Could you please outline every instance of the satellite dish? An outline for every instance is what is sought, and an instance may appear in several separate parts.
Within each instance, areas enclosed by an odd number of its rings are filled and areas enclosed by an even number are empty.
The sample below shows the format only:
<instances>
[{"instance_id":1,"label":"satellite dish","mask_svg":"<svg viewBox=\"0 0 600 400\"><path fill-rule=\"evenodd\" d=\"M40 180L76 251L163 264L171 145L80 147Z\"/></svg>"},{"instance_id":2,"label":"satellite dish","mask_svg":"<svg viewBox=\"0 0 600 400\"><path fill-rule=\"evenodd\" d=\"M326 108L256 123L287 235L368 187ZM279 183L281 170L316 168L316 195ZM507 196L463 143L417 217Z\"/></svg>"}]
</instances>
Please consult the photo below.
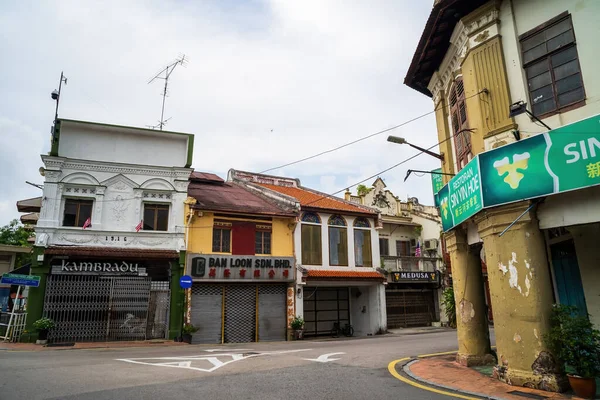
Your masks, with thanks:
<instances>
[{"instance_id":1,"label":"satellite dish","mask_svg":"<svg viewBox=\"0 0 600 400\"><path fill-rule=\"evenodd\" d=\"M45 169L44 167L40 167L39 170L39 172L41 176L45 176Z\"/></svg>"}]
</instances>

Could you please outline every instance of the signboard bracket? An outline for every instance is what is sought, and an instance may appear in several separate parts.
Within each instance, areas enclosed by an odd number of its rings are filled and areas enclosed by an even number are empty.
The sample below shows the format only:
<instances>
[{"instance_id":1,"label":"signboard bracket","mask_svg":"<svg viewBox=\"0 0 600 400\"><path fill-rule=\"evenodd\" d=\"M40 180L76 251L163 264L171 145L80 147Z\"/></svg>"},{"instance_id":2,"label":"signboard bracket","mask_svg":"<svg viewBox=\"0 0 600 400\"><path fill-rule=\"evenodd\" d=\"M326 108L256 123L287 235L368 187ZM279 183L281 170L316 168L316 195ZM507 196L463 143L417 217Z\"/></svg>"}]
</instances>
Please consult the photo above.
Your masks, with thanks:
<instances>
[{"instance_id":1,"label":"signboard bracket","mask_svg":"<svg viewBox=\"0 0 600 400\"><path fill-rule=\"evenodd\" d=\"M535 201L537 202L532 202L532 204L520 215L510 224L499 234L499 237L501 237L515 224L528 212L536 205L541 201Z\"/></svg>"}]
</instances>

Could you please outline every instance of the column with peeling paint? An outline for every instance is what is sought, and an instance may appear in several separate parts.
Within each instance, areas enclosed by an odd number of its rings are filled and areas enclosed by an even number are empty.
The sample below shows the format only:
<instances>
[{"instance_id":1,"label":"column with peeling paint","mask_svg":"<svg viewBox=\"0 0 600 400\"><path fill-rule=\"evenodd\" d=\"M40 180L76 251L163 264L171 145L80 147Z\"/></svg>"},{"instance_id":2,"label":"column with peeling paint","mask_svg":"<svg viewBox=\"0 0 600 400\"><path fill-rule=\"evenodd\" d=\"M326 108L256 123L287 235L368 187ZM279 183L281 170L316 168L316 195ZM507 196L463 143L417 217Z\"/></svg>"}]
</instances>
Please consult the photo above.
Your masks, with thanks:
<instances>
[{"instance_id":1,"label":"column with peeling paint","mask_svg":"<svg viewBox=\"0 0 600 400\"><path fill-rule=\"evenodd\" d=\"M466 232L459 227L445 235L447 247L451 258L453 284L456 306L459 351L457 355L457 362L468 366L490 364L494 364L494 358L491 354L482 272L479 251L481 246L471 250L467 243Z\"/></svg>"},{"instance_id":2,"label":"column with peeling paint","mask_svg":"<svg viewBox=\"0 0 600 400\"><path fill-rule=\"evenodd\" d=\"M553 301L552 286L544 239L533 210L527 213L500 238L499 234L529 206L528 201L483 211L476 219L480 236L484 242L492 306L493 306L498 363L494 371L495 377L509 384L530 387L550 391L561 391L565 386L565 382L552 356L547 351L543 341L543 336L548 330L550 313Z\"/></svg>"}]
</instances>

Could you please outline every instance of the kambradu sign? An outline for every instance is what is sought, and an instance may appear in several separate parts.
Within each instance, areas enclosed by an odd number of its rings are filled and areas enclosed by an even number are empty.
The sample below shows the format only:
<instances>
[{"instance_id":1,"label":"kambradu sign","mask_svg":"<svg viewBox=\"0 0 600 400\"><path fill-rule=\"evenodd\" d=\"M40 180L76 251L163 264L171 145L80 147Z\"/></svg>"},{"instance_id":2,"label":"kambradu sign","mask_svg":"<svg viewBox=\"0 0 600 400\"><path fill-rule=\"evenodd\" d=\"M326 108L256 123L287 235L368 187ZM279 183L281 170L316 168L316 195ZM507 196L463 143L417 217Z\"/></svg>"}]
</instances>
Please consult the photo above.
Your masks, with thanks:
<instances>
[{"instance_id":1,"label":"kambradu sign","mask_svg":"<svg viewBox=\"0 0 600 400\"><path fill-rule=\"evenodd\" d=\"M64 274L79 275L83 274L88 275L117 275L140 276L146 276L146 267L140 266L138 262L126 261L122 260L118 261L85 261L60 259L52 261L52 274Z\"/></svg>"},{"instance_id":2,"label":"kambradu sign","mask_svg":"<svg viewBox=\"0 0 600 400\"><path fill-rule=\"evenodd\" d=\"M190 268L188 271L194 280L227 280L231 281L250 280L263 280L292 281L294 278L294 257L273 257L239 256L201 255L195 255L193 254L188 257Z\"/></svg>"}]
</instances>

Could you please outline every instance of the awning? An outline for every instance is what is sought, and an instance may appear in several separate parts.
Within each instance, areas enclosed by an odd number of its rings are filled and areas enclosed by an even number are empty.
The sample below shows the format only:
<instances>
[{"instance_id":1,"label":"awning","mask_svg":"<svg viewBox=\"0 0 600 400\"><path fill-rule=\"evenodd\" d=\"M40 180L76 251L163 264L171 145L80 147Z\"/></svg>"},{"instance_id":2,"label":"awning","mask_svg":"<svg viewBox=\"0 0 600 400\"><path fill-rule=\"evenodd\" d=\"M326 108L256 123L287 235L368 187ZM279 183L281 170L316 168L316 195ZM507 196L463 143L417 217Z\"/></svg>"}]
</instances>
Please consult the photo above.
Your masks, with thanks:
<instances>
[{"instance_id":1,"label":"awning","mask_svg":"<svg viewBox=\"0 0 600 400\"><path fill-rule=\"evenodd\" d=\"M42 202L42 197L37 197L33 198L17 201L17 208L18 212L40 213Z\"/></svg>"},{"instance_id":2,"label":"awning","mask_svg":"<svg viewBox=\"0 0 600 400\"><path fill-rule=\"evenodd\" d=\"M348 280L357 281L385 281L386 279L383 275L375 271L354 271L350 270L346 271L332 270L307 270L305 276L306 280L316 280L325 281L323 280L338 281Z\"/></svg>"},{"instance_id":3,"label":"awning","mask_svg":"<svg viewBox=\"0 0 600 400\"><path fill-rule=\"evenodd\" d=\"M87 247L72 246L58 246L45 249L45 255L68 256L74 256L94 258L96 257L111 258L135 258L158 259L177 259L179 255L178 251L170 250L134 249L116 248Z\"/></svg>"}]
</instances>

